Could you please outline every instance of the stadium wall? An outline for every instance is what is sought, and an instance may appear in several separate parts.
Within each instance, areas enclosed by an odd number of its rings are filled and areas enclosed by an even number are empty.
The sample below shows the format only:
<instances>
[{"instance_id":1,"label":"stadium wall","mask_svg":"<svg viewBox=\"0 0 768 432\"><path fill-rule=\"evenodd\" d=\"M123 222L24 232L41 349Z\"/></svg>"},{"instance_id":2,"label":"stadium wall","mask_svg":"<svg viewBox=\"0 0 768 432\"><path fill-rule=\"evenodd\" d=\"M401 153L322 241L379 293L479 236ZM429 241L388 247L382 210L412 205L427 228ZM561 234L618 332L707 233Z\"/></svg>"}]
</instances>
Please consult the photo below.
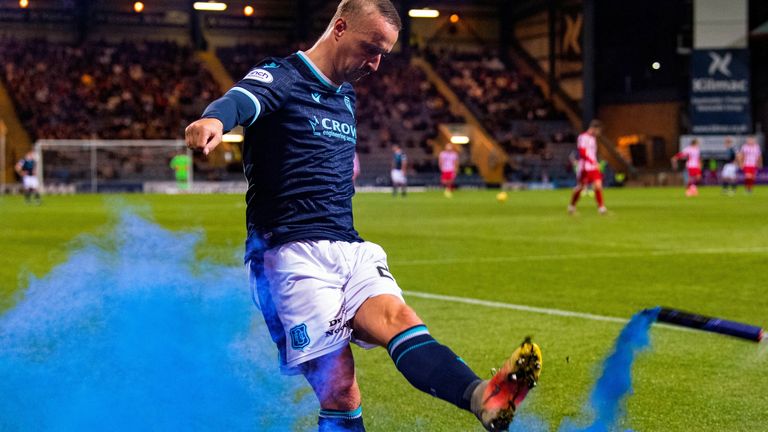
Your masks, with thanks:
<instances>
[{"instance_id":1,"label":"stadium wall","mask_svg":"<svg viewBox=\"0 0 768 432\"><path fill-rule=\"evenodd\" d=\"M0 21L0 37L6 38L27 39L45 39L52 42L69 43L75 42L76 36L74 26L69 23L44 23L32 25L28 23L21 23L4 21Z\"/></svg>"},{"instance_id":2,"label":"stadium wall","mask_svg":"<svg viewBox=\"0 0 768 432\"><path fill-rule=\"evenodd\" d=\"M583 96L583 85L582 72L583 64L581 56L582 46L581 24L583 19L579 2L566 2L557 10L553 27L555 33L554 38L555 77L559 85L572 100L580 101ZM550 42L549 37L550 17L546 10L517 21L514 26L514 37L520 45L536 62L546 74L550 74Z\"/></svg>"},{"instance_id":3,"label":"stadium wall","mask_svg":"<svg viewBox=\"0 0 768 432\"><path fill-rule=\"evenodd\" d=\"M662 102L658 103L647 103L602 105L599 109L598 116L604 123L603 134L615 144L620 136L637 135L655 136L663 138L665 143L666 157L670 157L677 152L681 127L680 120L680 112L683 107L682 102Z\"/></svg>"},{"instance_id":4,"label":"stadium wall","mask_svg":"<svg viewBox=\"0 0 768 432\"><path fill-rule=\"evenodd\" d=\"M493 48L498 46L499 21L498 17L492 16L487 17L482 15L466 15L459 13L460 20L456 23L449 22L451 13L447 13L436 19L412 19L412 42L423 48L428 46L432 49L444 49L462 51L477 51L481 49Z\"/></svg>"}]
</instances>

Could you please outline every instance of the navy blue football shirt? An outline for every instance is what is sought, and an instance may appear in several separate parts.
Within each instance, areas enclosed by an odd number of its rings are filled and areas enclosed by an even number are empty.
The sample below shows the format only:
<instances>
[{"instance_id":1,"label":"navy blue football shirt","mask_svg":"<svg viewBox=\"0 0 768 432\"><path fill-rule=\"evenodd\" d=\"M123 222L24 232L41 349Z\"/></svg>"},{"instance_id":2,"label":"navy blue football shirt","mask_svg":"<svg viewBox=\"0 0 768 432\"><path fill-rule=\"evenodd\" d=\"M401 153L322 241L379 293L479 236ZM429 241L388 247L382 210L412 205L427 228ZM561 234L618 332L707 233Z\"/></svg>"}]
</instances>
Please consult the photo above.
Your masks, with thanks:
<instances>
[{"instance_id":1,"label":"navy blue football shirt","mask_svg":"<svg viewBox=\"0 0 768 432\"><path fill-rule=\"evenodd\" d=\"M23 175L34 176L35 174L36 162L34 159L25 157L19 161L22 165L20 170L25 174Z\"/></svg>"},{"instance_id":2,"label":"navy blue football shirt","mask_svg":"<svg viewBox=\"0 0 768 432\"><path fill-rule=\"evenodd\" d=\"M407 159L406 155L401 151L402 152L397 152L393 154L393 165L394 169L401 170L403 166L403 162Z\"/></svg>"},{"instance_id":3,"label":"navy blue football shirt","mask_svg":"<svg viewBox=\"0 0 768 432\"><path fill-rule=\"evenodd\" d=\"M246 215L248 235L246 261L260 249L298 240L333 240L355 242L363 241L353 227L352 200L354 189L352 180L353 162L357 136L355 114L355 91L348 82L336 87L301 51L285 58L268 58L257 65L222 98L209 106L203 117L221 119L227 132L237 124L245 126L243 154L244 172L248 182ZM220 103L222 99L235 100L237 109L236 116Z\"/></svg>"}]
</instances>

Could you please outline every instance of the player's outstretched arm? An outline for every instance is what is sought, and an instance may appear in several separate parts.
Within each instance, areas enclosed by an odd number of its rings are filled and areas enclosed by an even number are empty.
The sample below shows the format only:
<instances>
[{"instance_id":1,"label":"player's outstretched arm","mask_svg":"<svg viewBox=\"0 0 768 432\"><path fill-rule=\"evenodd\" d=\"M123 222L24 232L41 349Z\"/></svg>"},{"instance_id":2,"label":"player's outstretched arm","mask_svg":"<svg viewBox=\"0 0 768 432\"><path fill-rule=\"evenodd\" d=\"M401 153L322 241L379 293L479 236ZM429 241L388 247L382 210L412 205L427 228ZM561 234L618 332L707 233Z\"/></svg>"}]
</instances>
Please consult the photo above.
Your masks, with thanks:
<instances>
[{"instance_id":1,"label":"player's outstretched arm","mask_svg":"<svg viewBox=\"0 0 768 432\"><path fill-rule=\"evenodd\" d=\"M678 166L677 165L678 161L681 159L680 154L681 153L679 153L675 155L670 159L671 165L673 170L677 170Z\"/></svg>"},{"instance_id":2,"label":"player's outstretched arm","mask_svg":"<svg viewBox=\"0 0 768 432\"><path fill-rule=\"evenodd\" d=\"M193 150L200 150L206 155L210 154L222 141L223 129L223 124L220 120L213 118L203 118L191 123L185 130L185 140L187 147Z\"/></svg>"}]
</instances>

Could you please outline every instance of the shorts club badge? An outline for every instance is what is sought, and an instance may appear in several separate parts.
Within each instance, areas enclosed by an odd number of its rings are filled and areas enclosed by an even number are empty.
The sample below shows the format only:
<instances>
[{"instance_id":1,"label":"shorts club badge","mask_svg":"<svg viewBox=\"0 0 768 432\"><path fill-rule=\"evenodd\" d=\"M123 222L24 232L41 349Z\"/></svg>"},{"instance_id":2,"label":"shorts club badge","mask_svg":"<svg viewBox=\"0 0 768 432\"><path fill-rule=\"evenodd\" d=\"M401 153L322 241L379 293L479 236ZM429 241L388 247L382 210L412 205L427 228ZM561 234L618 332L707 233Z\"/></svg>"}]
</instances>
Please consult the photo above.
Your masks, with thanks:
<instances>
[{"instance_id":1,"label":"shorts club badge","mask_svg":"<svg viewBox=\"0 0 768 432\"><path fill-rule=\"evenodd\" d=\"M291 341L291 345L292 349L297 350L301 350L310 344L310 339L308 335L307 330L306 324L302 323L291 328L290 331Z\"/></svg>"}]
</instances>

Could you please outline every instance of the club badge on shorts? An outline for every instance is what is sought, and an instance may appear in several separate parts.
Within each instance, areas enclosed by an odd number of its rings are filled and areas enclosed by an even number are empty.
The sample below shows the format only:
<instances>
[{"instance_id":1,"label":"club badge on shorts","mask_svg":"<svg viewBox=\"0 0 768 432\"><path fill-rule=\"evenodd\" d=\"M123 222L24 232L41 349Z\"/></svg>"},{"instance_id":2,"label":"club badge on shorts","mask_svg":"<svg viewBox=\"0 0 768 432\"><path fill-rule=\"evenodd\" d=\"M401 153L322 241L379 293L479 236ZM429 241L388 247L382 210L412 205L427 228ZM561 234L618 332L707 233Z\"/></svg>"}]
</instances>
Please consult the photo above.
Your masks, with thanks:
<instances>
[{"instance_id":1,"label":"club badge on shorts","mask_svg":"<svg viewBox=\"0 0 768 432\"><path fill-rule=\"evenodd\" d=\"M310 344L310 339L307 332L307 326L303 323L290 328L290 332L291 340L291 345L292 349L297 350L301 350Z\"/></svg>"}]
</instances>

